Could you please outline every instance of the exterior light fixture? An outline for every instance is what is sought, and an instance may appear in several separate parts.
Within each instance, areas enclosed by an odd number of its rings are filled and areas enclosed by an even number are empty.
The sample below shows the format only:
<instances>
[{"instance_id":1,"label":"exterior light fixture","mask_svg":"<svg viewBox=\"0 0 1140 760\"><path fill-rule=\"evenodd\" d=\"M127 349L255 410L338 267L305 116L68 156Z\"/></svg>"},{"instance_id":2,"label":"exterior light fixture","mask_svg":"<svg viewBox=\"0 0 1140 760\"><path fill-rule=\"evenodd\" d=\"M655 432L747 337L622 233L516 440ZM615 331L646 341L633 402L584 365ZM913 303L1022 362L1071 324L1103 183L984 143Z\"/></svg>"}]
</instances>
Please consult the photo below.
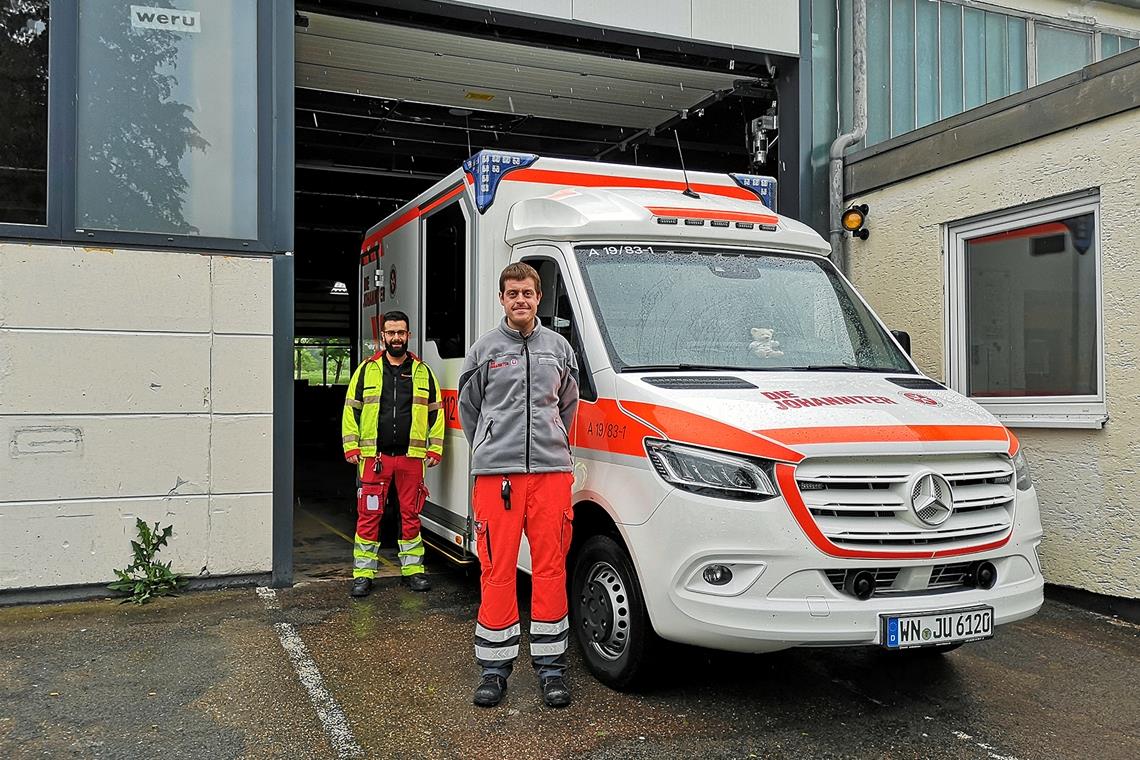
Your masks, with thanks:
<instances>
[{"instance_id":1,"label":"exterior light fixture","mask_svg":"<svg viewBox=\"0 0 1140 760\"><path fill-rule=\"evenodd\" d=\"M851 233L855 237L865 240L869 237L869 230L865 228L866 218L869 212L869 208L867 204L857 204L849 207L843 214L841 218L841 223L844 230Z\"/></svg>"}]
</instances>

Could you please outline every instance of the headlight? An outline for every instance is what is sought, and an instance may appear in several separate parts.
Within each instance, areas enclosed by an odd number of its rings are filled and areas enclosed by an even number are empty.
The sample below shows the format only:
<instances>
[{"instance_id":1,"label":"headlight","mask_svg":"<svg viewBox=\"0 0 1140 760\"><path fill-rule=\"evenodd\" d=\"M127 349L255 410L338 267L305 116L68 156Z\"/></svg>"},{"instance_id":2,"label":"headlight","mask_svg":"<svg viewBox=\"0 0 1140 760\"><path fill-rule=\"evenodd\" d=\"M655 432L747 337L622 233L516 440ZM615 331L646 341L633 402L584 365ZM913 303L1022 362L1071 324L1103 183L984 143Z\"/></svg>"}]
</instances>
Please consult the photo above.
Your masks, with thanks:
<instances>
[{"instance_id":1,"label":"headlight","mask_svg":"<svg viewBox=\"0 0 1140 760\"><path fill-rule=\"evenodd\" d=\"M1032 486L1032 482L1030 468L1027 460L1022 450L1020 448L1012 459L1014 467L1016 482L1016 488L1022 491L1029 490Z\"/></svg>"},{"instance_id":2,"label":"headlight","mask_svg":"<svg viewBox=\"0 0 1140 760\"><path fill-rule=\"evenodd\" d=\"M778 494L771 477L762 465L749 459L699 448L656 440L645 440L645 447L650 460L661 477L672 485L687 491L706 495L749 500L759 500L773 497Z\"/></svg>"}]
</instances>

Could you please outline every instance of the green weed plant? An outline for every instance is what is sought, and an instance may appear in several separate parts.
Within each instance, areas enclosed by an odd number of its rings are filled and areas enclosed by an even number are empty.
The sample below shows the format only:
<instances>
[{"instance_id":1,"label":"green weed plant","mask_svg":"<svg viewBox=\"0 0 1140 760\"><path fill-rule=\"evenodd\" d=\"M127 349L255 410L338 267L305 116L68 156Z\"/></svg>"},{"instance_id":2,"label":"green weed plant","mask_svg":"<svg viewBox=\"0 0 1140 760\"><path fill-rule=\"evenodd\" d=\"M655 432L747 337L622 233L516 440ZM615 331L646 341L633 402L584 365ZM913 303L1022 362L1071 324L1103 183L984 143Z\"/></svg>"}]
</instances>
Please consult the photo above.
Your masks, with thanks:
<instances>
[{"instance_id":1,"label":"green weed plant","mask_svg":"<svg viewBox=\"0 0 1140 760\"><path fill-rule=\"evenodd\" d=\"M171 570L172 560L165 563L158 562L155 558L159 551L166 546L173 531L173 525L161 528L157 521L152 528L140 518L136 518L137 540L132 540L133 562L124 569L113 570L118 579L107 586L111 590L128 594L122 603L147 604L155 597L175 595L186 586L187 580Z\"/></svg>"}]
</instances>

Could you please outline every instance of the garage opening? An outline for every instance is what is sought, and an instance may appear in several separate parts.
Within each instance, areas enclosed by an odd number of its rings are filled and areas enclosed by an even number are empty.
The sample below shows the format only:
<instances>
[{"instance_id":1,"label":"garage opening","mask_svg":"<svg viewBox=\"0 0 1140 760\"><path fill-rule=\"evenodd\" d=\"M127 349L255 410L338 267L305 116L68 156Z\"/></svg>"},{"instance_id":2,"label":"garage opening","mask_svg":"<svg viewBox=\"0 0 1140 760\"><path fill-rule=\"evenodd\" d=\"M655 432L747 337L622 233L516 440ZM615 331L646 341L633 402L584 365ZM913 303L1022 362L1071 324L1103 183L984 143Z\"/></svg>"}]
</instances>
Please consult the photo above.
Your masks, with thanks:
<instances>
[{"instance_id":1,"label":"garage opening","mask_svg":"<svg viewBox=\"0 0 1140 760\"><path fill-rule=\"evenodd\" d=\"M295 337L295 576L348 577L355 518L353 467L345 463L341 450L340 421L348 378L361 357L357 334L358 266L364 232L482 149L518 151L547 156L679 168L675 131L688 169L779 175L779 94L794 84L795 61L762 54L683 45L668 39L607 39L604 31L490 14L481 22L350 2L296 3ZM382 571L395 572L396 509L388 507L382 527ZM452 333L457 317L443 308L432 310L429 324L411 326L428 337ZM429 281L455 288L454 263L443 256L427 261ZM462 227L438 215L426 233L438 237L442 251ZM441 296L438 303L461 303L463 299Z\"/></svg>"}]
</instances>

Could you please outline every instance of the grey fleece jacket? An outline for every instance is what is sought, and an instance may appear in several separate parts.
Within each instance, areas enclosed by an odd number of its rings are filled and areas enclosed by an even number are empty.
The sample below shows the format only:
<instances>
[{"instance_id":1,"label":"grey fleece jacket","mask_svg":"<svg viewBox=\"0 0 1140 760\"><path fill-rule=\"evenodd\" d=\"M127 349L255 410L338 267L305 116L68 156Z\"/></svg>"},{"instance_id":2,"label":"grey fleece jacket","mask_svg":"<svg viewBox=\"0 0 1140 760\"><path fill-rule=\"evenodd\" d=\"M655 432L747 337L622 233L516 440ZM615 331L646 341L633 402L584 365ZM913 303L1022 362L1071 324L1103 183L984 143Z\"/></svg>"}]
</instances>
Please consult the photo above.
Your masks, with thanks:
<instances>
[{"instance_id":1,"label":"grey fleece jacket","mask_svg":"<svg viewBox=\"0 0 1140 760\"><path fill-rule=\"evenodd\" d=\"M542 326L537 319L535 329L526 337L508 326L505 317L498 327L482 335L467 352L458 387L458 407L463 431L472 449L471 474L494 474L567 472L573 469L569 437L579 398L578 369L574 352L562 336Z\"/></svg>"}]
</instances>

